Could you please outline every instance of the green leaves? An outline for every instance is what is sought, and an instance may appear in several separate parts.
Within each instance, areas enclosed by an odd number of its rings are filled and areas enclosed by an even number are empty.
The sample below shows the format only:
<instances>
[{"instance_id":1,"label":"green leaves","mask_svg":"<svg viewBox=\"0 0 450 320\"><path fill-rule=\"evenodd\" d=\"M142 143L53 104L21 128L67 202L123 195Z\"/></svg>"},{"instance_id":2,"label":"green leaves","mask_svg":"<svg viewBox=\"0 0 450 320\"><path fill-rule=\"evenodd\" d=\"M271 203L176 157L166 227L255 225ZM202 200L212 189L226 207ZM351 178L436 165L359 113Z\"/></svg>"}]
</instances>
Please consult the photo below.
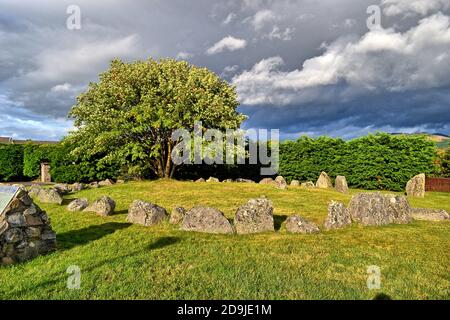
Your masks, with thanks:
<instances>
[{"instance_id":1,"label":"green leaves","mask_svg":"<svg viewBox=\"0 0 450 320\"><path fill-rule=\"evenodd\" d=\"M104 158L121 162L136 172L139 166L144 172L149 168L162 178L173 169L166 167L171 165L169 160L171 145L170 138L174 130L181 128L192 130L196 121L202 121L204 128L231 129L238 128L245 117L236 111L238 104L235 89L206 68L200 68L190 65L186 62L169 59L156 60L150 59L146 61L138 61L131 63L124 63L118 59L111 62L110 69L100 75L98 83L91 83L87 91L79 96L76 104L68 115L75 119L75 125L78 130L71 132L67 140L76 147L72 154Z\"/></svg>"},{"instance_id":2,"label":"green leaves","mask_svg":"<svg viewBox=\"0 0 450 320\"><path fill-rule=\"evenodd\" d=\"M282 143L280 147L280 173L289 180L294 179L316 181L321 171L326 171L332 176L345 175L350 185L357 188L400 191L404 189L407 181L413 176L419 173L431 174L436 172L435 164L436 150L433 143L420 136L394 136L384 133L378 133L346 142L340 139L325 137L314 139L303 137L294 142L290 141Z\"/></svg>"}]
</instances>

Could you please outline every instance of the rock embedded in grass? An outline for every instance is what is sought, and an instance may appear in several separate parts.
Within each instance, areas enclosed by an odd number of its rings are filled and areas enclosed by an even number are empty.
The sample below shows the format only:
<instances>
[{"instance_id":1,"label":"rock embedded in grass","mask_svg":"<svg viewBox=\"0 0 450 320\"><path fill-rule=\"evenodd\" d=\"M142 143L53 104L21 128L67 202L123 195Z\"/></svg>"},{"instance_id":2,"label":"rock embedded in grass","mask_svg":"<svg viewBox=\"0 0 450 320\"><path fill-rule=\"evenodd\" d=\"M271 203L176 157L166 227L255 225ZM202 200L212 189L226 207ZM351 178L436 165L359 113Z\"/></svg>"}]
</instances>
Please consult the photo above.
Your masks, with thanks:
<instances>
[{"instance_id":1,"label":"rock embedded in grass","mask_svg":"<svg viewBox=\"0 0 450 320\"><path fill-rule=\"evenodd\" d=\"M274 180L272 179L274 178L263 178L259 183L259 184L266 185L271 184L275 184Z\"/></svg>"},{"instance_id":2,"label":"rock embedded in grass","mask_svg":"<svg viewBox=\"0 0 450 320\"><path fill-rule=\"evenodd\" d=\"M100 187L99 183L96 181L92 182L89 184L89 187L95 189Z\"/></svg>"},{"instance_id":3,"label":"rock embedded in grass","mask_svg":"<svg viewBox=\"0 0 450 320\"><path fill-rule=\"evenodd\" d=\"M201 183L206 182L205 179L201 178L198 179L194 182L198 183Z\"/></svg>"},{"instance_id":4,"label":"rock embedded in grass","mask_svg":"<svg viewBox=\"0 0 450 320\"><path fill-rule=\"evenodd\" d=\"M172 224L178 224L182 222L187 212L187 211L185 208L181 207L175 207L172 211L170 216L169 223Z\"/></svg>"},{"instance_id":5,"label":"rock embedded in grass","mask_svg":"<svg viewBox=\"0 0 450 320\"><path fill-rule=\"evenodd\" d=\"M57 204L61 205L63 201L63 199L58 190L54 189L41 189L38 194L37 197L40 202L45 203L53 204Z\"/></svg>"},{"instance_id":6,"label":"rock embedded in grass","mask_svg":"<svg viewBox=\"0 0 450 320\"><path fill-rule=\"evenodd\" d=\"M310 234L319 233L320 231L318 227L315 223L309 221L299 216L295 215L296 216L291 216L286 219L285 227L286 227L287 232L292 233Z\"/></svg>"},{"instance_id":7,"label":"rock embedded in grass","mask_svg":"<svg viewBox=\"0 0 450 320\"><path fill-rule=\"evenodd\" d=\"M38 196L40 192L43 188L39 185L35 184L33 184L30 188L28 192L28 195L33 198Z\"/></svg>"},{"instance_id":8,"label":"rock embedded in grass","mask_svg":"<svg viewBox=\"0 0 450 320\"><path fill-rule=\"evenodd\" d=\"M234 219L234 223L236 230L237 234L244 234L266 232L273 232L274 230L273 207L272 202L267 199L260 198L258 199L250 199L247 203L243 205L238 208Z\"/></svg>"},{"instance_id":9,"label":"rock embedded in grass","mask_svg":"<svg viewBox=\"0 0 450 320\"><path fill-rule=\"evenodd\" d=\"M349 205L349 209L352 220L366 226L377 226L391 224L391 223L398 224L404 224L409 223L413 220L410 214L410 207L406 197L388 194L386 195L379 193L360 193L353 196Z\"/></svg>"},{"instance_id":10,"label":"rock embedded in grass","mask_svg":"<svg viewBox=\"0 0 450 320\"><path fill-rule=\"evenodd\" d=\"M296 180L292 180L290 184L290 186L295 186L293 187L300 186L300 181Z\"/></svg>"},{"instance_id":11,"label":"rock embedded in grass","mask_svg":"<svg viewBox=\"0 0 450 320\"><path fill-rule=\"evenodd\" d=\"M306 188L315 188L315 184L311 181L306 181L308 182L301 183L301 187Z\"/></svg>"},{"instance_id":12,"label":"rock embedded in grass","mask_svg":"<svg viewBox=\"0 0 450 320\"><path fill-rule=\"evenodd\" d=\"M81 211L88 207L89 203L87 199L85 198L80 198L72 201L71 201L67 207L67 210L72 212L76 212Z\"/></svg>"},{"instance_id":13,"label":"rock embedded in grass","mask_svg":"<svg viewBox=\"0 0 450 320\"><path fill-rule=\"evenodd\" d=\"M327 230L337 229L345 227L351 224L351 218L350 213L343 203L334 201L331 201L328 206L328 215L324 223L324 228Z\"/></svg>"},{"instance_id":14,"label":"rock embedded in grass","mask_svg":"<svg viewBox=\"0 0 450 320\"><path fill-rule=\"evenodd\" d=\"M240 183L251 183L251 184L255 183L254 181L250 179L239 178L235 180L237 181L235 182Z\"/></svg>"},{"instance_id":15,"label":"rock embedded in grass","mask_svg":"<svg viewBox=\"0 0 450 320\"><path fill-rule=\"evenodd\" d=\"M127 221L133 223L134 223L146 226L151 226L156 225L162 222L168 218L166 210L158 205L140 200L135 200L130 206L128 212Z\"/></svg>"},{"instance_id":16,"label":"rock embedded in grass","mask_svg":"<svg viewBox=\"0 0 450 320\"><path fill-rule=\"evenodd\" d=\"M210 177L207 181L206 179L206 182L216 182L217 183L221 181L219 179L214 177Z\"/></svg>"},{"instance_id":17,"label":"rock embedded in grass","mask_svg":"<svg viewBox=\"0 0 450 320\"><path fill-rule=\"evenodd\" d=\"M439 221L450 220L450 216L446 210L433 209L417 208L410 208L410 213L413 219L417 220L432 221Z\"/></svg>"},{"instance_id":18,"label":"rock embedded in grass","mask_svg":"<svg viewBox=\"0 0 450 320\"><path fill-rule=\"evenodd\" d=\"M284 190L288 188L288 186L286 180L281 176L277 176L275 179L275 187L278 189Z\"/></svg>"},{"instance_id":19,"label":"rock embedded in grass","mask_svg":"<svg viewBox=\"0 0 450 320\"><path fill-rule=\"evenodd\" d=\"M115 201L110 198L111 197L109 197L105 196L101 197L95 201L82 211L87 212L95 212L97 215L102 216L108 216L113 214L116 206Z\"/></svg>"},{"instance_id":20,"label":"rock embedded in grass","mask_svg":"<svg viewBox=\"0 0 450 320\"><path fill-rule=\"evenodd\" d=\"M62 195L69 193L71 190L70 186L68 184L60 183L61 184L57 184L53 185L53 188L59 192Z\"/></svg>"},{"instance_id":21,"label":"rock embedded in grass","mask_svg":"<svg viewBox=\"0 0 450 320\"><path fill-rule=\"evenodd\" d=\"M423 198L425 195L425 182L426 178L424 173L417 175L412 178L407 182L406 189L406 193L408 196L415 197L419 197Z\"/></svg>"},{"instance_id":22,"label":"rock embedded in grass","mask_svg":"<svg viewBox=\"0 0 450 320\"><path fill-rule=\"evenodd\" d=\"M187 212L182 222L181 230L187 231L191 231L207 233L220 234L230 234L235 233L231 224L222 212L217 209L208 207L198 207L193 208Z\"/></svg>"},{"instance_id":23,"label":"rock embedded in grass","mask_svg":"<svg viewBox=\"0 0 450 320\"><path fill-rule=\"evenodd\" d=\"M232 183L233 181L233 179L227 179L223 180L223 183Z\"/></svg>"},{"instance_id":24,"label":"rock embedded in grass","mask_svg":"<svg viewBox=\"0 0 450 320\"><path fill-rule=\"evenodd\" d=\"M346 194L348 193L348 186L347 181L345 176L337 176L335 182L335 187L336 191Z\"/></svg>"},{"instance_id":25,"label":"rock embedded in grass","mask_svg":"<svg viewBox=\"0 0 450 320\"><path fill-rule=\"evenodd\" d=\"M105 179L105 180L98 182L98 185L102 187L109 186L115 185L114 184L114 182L113 181L109 179Z\"/></svg>"},{"instance_id":26,"label":"rock embedded in grass","mask_svg":"<svg viewBox=\"0 0 450 320\"><path fill-rule=\"evenodd\" d=\"M70 190L73 192L78 192L84 189L84 188L83 184L79 183L74 183L70 186Z\"/></svg>"},{"instance_id":27,"label":"rock embedded in grass","mask_svg":"<svg viewBox=\"0 0 450 320\"><path fill-rule=\"evenodd\" d=\"M333 185L331 179L326 172L322 171L316 183L316 187L318 188L325 189L329 189L333 188Z\"/></svg>"}]
</instances>

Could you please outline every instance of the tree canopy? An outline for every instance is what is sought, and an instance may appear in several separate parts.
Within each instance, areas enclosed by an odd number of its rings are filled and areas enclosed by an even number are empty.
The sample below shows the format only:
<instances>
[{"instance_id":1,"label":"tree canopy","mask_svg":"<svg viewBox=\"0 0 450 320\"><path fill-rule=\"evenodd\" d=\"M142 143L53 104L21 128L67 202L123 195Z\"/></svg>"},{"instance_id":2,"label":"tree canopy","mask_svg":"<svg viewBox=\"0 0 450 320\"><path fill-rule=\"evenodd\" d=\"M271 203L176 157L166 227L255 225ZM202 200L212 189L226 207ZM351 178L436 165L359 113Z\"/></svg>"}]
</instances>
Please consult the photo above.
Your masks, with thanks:
<instances>
[{"instance_id":1,"label":"tree canopy","mask_svg":"<svg viewBox=\"0 0 450 320\"><path fill-rule=\"evenodd\" d=\"M78 96L76 105L71 110L69 117L73 118L76 129L67 136L66 142L75 145L73 155L100 158L100 163L119 163L126 169L128 174L140 175L150 170L160 177L173 177L176 167L171 161L170 156L175 144L171 138L173 131L182 128L192 130L195 123L201 121L204 128L213 128L222 130L239 128L245 116L237 112L238 103L235 88L207 69L196 67L185 62L171 59L158 60L150 60L125 63L119 60L112 61L109 70L101 74L98 82L90 83L87 91Z\"/></svg>"}]
</instances>

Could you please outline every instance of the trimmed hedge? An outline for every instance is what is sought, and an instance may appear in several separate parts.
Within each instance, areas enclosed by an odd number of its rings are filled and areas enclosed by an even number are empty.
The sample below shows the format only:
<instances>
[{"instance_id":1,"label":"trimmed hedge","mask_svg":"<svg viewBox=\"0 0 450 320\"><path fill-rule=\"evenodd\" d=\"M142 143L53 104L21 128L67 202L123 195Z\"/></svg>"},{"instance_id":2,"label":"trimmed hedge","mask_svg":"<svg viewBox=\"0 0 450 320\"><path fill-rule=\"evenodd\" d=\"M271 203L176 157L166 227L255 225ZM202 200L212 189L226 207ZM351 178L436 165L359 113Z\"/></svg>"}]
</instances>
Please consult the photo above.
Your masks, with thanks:
<instances>
[{"instance_id":1,"label":"trimmed hedge","mask_svg":"<svg viewBox=\"0 0 450 320\"><path fill-rule=\"evenodd\" d=\"M23 165L23 158L24 154L22 145L17 145L10 144L6 145L0 145L0 180L7 182L7 181L20 180L22 179Z\"/></svg>"},{"instance_id":2,"label":"trimmed hedge","mask_svg":"<svg viewBox=\"0 0 450 320\"><path fill-rule=\"evenodd\" d=\"M302 137L296 141L288 141L280 144L280 173L289 181L293 179L316 181L321 171L326 171L330 176L345 175L349 184L353 187L371 190L376 189L398 191L402 191L410 178L419 173L434 174L438 171L435 164L437 154L434 143L421 136L395 136L384 133L380 133L352 140L347 142L338 138L321 137L316 139Z\"/></svg>"}]
</instances>

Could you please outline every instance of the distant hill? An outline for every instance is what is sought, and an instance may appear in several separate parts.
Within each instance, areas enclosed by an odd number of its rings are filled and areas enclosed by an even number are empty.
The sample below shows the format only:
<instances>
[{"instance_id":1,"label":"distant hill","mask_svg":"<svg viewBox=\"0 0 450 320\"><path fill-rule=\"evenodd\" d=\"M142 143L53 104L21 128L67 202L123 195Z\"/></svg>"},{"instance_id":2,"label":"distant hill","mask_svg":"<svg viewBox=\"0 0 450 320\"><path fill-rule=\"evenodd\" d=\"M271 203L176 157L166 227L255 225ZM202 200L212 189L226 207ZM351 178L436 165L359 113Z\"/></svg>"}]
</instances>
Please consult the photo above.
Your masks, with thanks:
<instances>
[{"instance_id":1,"label":"distant hill","mask_svg":"<svg viewBox=\"0 0 450 320\"><path fill-rule=\"evenodd\" d=\"M434 133L432 134L424 132L420 132L416 133L411 133L413 134L405 133L390 133L393 135L422 135L426 136L428 140L435 142L436 146L440 149L446 149L450 147L450 138L448 135L439 133Z\"/></svg>"}]
</instances>

